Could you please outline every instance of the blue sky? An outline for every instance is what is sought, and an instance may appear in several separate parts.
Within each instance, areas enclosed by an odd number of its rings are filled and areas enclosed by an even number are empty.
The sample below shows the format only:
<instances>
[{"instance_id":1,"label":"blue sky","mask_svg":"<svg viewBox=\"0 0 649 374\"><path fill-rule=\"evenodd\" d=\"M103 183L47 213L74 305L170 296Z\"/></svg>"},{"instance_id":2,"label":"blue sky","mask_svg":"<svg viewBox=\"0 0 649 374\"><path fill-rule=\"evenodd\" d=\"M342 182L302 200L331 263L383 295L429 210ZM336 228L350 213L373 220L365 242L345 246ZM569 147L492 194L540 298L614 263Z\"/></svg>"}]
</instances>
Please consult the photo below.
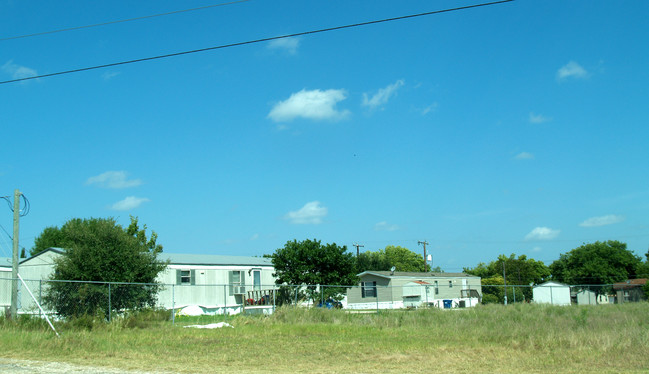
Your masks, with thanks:
<instances>
[{"instance_id":1,"label":"blue sky","mask_svg":"<svg viewBox=\"0 0 649 374\"><path fill-rule=\"evenodd\" d=\"M45 226L59 226L72 217L112 217L127 225L131 214L156 232L166 252L257 256L273 252L289 240L313 238L350 247L358 242L371 251L397 244L421 253L417 242L426 240L435 264L450 272L495 259L498 254L525 254L548 264L582 243L613 239L623 241L640 256L649 249L649 22L648 1L598 1L519 0L509 3L347 29L8 84L0 84L0 120L4 141L0 151L0 196L11 195L18 187L31 202L31 212L21 220L20 244L28 249ZM109 2L0 0L0 51L0 81L406 15L476 4L472 1L282 1L252 0L195 11L51 34L13 39L9 37L151 15L214 4L208 1L165 1ZM11 255L8 236L0 231L0 256ZM11 234L12 214L6 206L0 224Z\"/></svg>"}]
</instances>

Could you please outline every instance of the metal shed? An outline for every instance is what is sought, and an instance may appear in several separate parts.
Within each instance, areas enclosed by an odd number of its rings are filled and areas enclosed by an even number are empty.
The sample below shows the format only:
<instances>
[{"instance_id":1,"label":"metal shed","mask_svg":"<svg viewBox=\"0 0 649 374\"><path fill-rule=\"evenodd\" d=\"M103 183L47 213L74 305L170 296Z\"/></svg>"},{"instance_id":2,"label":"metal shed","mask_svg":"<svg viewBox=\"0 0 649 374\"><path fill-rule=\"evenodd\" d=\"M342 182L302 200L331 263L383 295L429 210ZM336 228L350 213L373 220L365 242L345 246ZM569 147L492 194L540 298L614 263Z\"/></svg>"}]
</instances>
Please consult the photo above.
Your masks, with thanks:
<instances>
[{"instance_id":1,"label":"metal shed","mask_svg":"<svg viewBox=\"0 0 649 374\"><path fill-rule=\"evenodd\" d=\"M557 282L549 281L533 287L533 301L536 303L546 303L554 305L571 305L570 286Z\"/></svg>"}]
</instances>

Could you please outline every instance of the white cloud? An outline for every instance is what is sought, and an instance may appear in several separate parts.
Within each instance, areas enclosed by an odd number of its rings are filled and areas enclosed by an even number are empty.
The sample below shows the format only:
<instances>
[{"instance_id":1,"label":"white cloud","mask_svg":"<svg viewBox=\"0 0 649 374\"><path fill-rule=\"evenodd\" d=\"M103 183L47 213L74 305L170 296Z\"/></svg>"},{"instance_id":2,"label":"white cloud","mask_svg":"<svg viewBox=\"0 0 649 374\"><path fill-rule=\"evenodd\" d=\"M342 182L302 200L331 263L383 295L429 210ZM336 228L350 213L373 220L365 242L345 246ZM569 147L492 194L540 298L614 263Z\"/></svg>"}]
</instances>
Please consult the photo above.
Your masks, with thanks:
<instances>
[{"instance_id":1,"label":"white cloud","mask_svg":"<svg viewBox=\"0 0 649 374\"><path fill-rule=\"evenodd\" d=\"M526 235L525 240L550 240L555 238L560 234L560 230L556 229L552 229L547 227L535 227L531 232Z\"/></svg>"},{"instance_id":2,"label":"white cloud","mask_svg":"<svg viewBox=\"0 0 649 374\"><path fill-rule=\"evenodd\" d=\"M421 112L422 115L425 115L431 112L433 112L437 110L438 104L437 102L434 103L424 108Z\"/></svg>"},{"instance_id":3,"label":"white cloud","mask_svg":"<svg viewBox=\"0 0 649 374\"><path fill-rule=\"evenodd\" d=\"M13 60L10 60L1 67L2 71L10 75L11 75L12 79L20 79L32 77L38 75L37 71L33 69L13 63Z\"/></svg>"},{"instance_id":4,"label":"white cloud","mask_svg":"<svg viewBox=\"0 0 649 374\"><path fill-rule=\"evenodd\" d=\"M579 226L586 227L598 227L618 223L624 221L625 217L618 215L607 215L603 216L593 217L587 219L583 222L579 224Z\"/></svg>"},{"instance_id":5,"label":"white cloud","mask_svg":"<svg viewBox=\"0 0 649 374\"><path fill-rule=\"evenodd\" d=\"M125 188L136 187L142 184L142 180L138 179L127 180L128 173L124 171L108 171L97 176L91 177L85 182L88 185L94 184L104 188L119 189Z\"/></svg>"},{"instance_id":6,"label":"white cloud","mask_svg":"<svg viewBox=\"0 0 649 374\"><path fill-rule=\"evenodd\" d=\"M121 74L121 72L110 71L102 74L102 78L105 80L110 80L115 77Z\"/></svg>"},{"instance_id":7,"label":"white cloud","mask_svg":"<svg viewBox=\"0 0 649 374\"><path fill-rule=\"evenodd\" d=\"M328 214L328 210L325 206L324 208L319 201L307 202L301 209L296 211L292 211L286 214L284 218L295 224L318 224L322 223L322 219Z\"/></svg>"},{"instance_id":8,"label":"white cloud","mask_svg":"<svg viewBox=\"0 0 649 374\"><path fill-rule=\"evenodd\" d=\"M339 89L319 90L319 89L308 91L304 89L296 93L293 93L287 100L277 103L272 109L268 116L272 120L276 122L290 121L296 118L303 118L313 120L338 120L343 119L349 115L349 111L346 110L340 111L336 109L336 104L347 97L345 90Z\"/></svg>"},{"instance_id":9,"label":"white cloud","mask_svg":"<svg viewBox=\"0 0 649 374\"><path fill-rule=\"evenodd\" d=\"M516 160L530 160L535 158L534 155L528 152L522 152L513 157Z\"/></svg>"},{"instance_id":10,"label":"white cloud","mask_svg":"<svg viewBox=\"0 0 649 374\"><path fill-rule=\"evenodd\" d=\"M296 37L286 38L276 39L271 41L267 44L267 48L273 50L284 50L291 54L296 54L298 48L300 44L300 39Z\"/></svg>"},{"instance_id":11,"label":"white cloud","mask_svg":"<svg viewBox=\"0 0 649 374\"><path fill-rule=\"evenodd\" d=\"M145 198L139 198L134 196L130 196L112 205L111 209L115 210L124 211L130 210L139 207L142 203L150 201L149 199Z\"/></svg>"},{"instance_id":12,"label":"white cloud","mask_svg":"<svg viewBox=\"0 0 649 374\"><path fill-rule=\"evenodd\" d=\"M562 80L570 78L575 78L582 79L588 77L588 72L580 65L576 61L571 61L560 68L557 72L557 79Z\"/></svg>"},{"instance_id":13,"label":"white cloud","mask_svg":"<svg viewBox=\"0 0 649 374\"><path fill-rule=\"evenodd\" d=\"M369 107L370 109L374 109L381 106L386 104L393 95L395 95L397 90L405 84L404 80L400 79L384 88L379 89L370 99L367 93L363 93L363 100L362 105Z\"/></svg>"},{"instance_id":14,"label":"white cloud","mask_svg":"<svg viewBox=\"0 0 649 374\"><path fill-rule=\"evenodd\" d=\"M394 224L390 224L385 221L383 221L376 224L375 223L374 230L377 231L395 231L399 230L399 226Z\"/></svg>"},{"instance_id":15,"label":"white cloud","mask_svg":"<svg viewBox=\"0 0 649 374\"><path fill-rule=\"evenodd\" d=\"M552 120L552 118L540 114L530 113L529 116L529 122L534 124L538 124L548 122Z\"/></svg>"}]
</instances>

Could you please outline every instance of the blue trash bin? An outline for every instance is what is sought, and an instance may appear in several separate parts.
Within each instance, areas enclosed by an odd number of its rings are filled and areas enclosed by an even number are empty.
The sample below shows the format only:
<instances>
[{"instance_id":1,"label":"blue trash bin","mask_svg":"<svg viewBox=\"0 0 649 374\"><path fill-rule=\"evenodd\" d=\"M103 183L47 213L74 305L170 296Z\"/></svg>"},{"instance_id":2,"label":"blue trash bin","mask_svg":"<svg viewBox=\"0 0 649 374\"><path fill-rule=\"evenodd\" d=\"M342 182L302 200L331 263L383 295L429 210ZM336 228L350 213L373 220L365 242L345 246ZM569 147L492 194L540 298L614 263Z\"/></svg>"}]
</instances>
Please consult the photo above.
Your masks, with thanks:
<instances>
[{"instance_id":1,"label":"blue trash bin","mask_svg":"<svg viewBox=\"0 0 649 374\"><path fill-rule=\"evenodd\" d=\"M448 309L452 308L452 300L446 299L443 300L444 309Z\"/></svg>"}]
</instances>

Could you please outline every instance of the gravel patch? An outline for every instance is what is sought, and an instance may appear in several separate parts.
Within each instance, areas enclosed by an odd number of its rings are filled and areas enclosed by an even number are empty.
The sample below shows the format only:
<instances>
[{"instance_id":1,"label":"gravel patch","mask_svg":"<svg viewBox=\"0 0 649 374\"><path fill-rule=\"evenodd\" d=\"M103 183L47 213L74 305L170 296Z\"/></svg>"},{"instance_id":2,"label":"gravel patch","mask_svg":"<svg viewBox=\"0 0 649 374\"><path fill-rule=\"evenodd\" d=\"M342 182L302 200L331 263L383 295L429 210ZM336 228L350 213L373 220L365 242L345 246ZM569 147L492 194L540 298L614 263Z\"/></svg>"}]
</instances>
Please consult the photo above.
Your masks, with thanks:
<instances>
[{"instance_id":1,"label":"gravel patch","mask_svg":"<svg viewBox=\"0 0 649 374\"><path fill-rule=\"evenodd\" d=\"M77 374L114 374L118 373L139 374L162 374L162 372L155 372L135 371L120 369L106 368L55 362L45 362L41 361L27 360L0 358L0 373L9 374L41 373L50 374L74 373Z\"/></svg>"}]
</instances>

